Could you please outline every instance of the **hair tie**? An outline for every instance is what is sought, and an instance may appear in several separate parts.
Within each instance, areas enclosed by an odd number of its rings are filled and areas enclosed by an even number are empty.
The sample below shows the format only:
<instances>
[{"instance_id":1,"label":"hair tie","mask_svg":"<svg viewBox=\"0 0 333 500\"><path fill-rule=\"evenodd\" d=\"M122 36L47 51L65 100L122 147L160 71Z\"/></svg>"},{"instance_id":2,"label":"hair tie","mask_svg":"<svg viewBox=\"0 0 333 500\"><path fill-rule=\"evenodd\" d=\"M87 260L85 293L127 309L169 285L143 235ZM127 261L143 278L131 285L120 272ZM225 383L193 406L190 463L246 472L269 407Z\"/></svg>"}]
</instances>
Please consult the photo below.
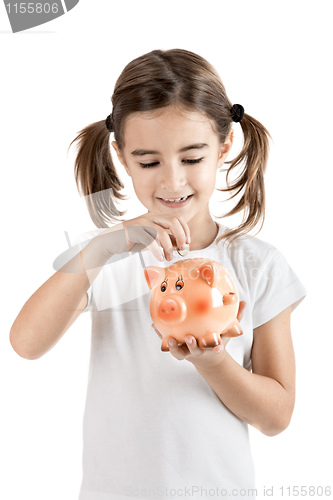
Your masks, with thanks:
<instances>
[{"instance_id":1,"label":"hair tie","mask_svg":"<svg viewBox=\"0 0 333 500\"><path fill-rule=\"evenodd\" d=\"M111 132L113 132L113 125L112 114L111 114L106 118L105 122L107 129Z\"/></svg>"},{"instance_id":2,"label":"hair tie","mask_svg":"<svg viewBox=\"0 0 333 500\"><path fill-rule=\"evenodd\" d=\"M242 119L244 115L244 108L242 105L238 104L234 104L230 110L232 119L235 122L240 122Z\"/></svg>"}]
</instances>

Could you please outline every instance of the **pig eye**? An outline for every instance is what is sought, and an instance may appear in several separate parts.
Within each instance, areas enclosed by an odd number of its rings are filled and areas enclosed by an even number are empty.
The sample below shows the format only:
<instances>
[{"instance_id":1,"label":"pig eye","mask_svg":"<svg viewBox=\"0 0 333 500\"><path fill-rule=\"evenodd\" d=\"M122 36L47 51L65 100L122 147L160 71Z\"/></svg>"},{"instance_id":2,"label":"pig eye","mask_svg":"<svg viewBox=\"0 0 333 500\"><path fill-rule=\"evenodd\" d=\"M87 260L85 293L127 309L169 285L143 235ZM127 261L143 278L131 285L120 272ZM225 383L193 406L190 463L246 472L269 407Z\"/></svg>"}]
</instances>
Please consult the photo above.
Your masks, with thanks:
<instances>
[{"instance_id":1,"label":"pig eye","mask_svg":"<svg viewBox=\"0 0 333 500\"><path fill-rule=\"evenodd\" d=\"M164 292L166 291L167 287L167 279L163 281L161 285L161 291Z\"/></svg>"},{"instance_id":2,"label":"pig eye","mask_svg":"<svg viewBox=\"0 0 333 500\"><path fill-rule=\"evenodd\" d=\"M177 290L181 290L184 286L184 283L182 275L180 279L179 277L178 280L176 282L175 286Z\"/></svg>"}]
</instances>

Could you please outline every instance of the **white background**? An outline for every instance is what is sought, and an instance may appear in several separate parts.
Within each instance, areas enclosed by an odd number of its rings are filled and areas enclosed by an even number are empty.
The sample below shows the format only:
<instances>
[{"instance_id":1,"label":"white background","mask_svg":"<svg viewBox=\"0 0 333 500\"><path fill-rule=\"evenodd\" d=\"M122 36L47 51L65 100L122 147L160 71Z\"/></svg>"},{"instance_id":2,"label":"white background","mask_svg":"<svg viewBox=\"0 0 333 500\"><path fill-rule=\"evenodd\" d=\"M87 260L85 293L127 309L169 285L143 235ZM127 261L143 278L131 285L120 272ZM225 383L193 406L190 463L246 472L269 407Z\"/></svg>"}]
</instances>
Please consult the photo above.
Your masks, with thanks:
<instances>
[{"instance_id":1,"label":"white background","mask_svg":"<svg viewBox=\"0 0 333 500\"><path fill-rule=\"evenodd\" d=\"M332 485L332 372L331 367L332 333L331 314L332 294L331 233L332 187L332 15L331 2L283 1L136 1L82 0L70 13L45 25L17 34L11 33L4 5L0 5L1 76L0 83L1 149L1 290L0 386L1 396L0 456L1 466L0 497L9 500L76 500L81 478L82 420L88 371L90 340L90 315L82 315L51 352L35 362L22 359L11 348L9 341L10 327L24 302L53 273L52 260L67 247L64 230L70 235L92 227L83 201L77 193L73 173L73 152L67 155L67 148L81 128L108 115L111 110L110 98L116 78L130 60L153 49L184 48L198 53L208 59L220 73L231 101L243 104L247 112L263 122L273 137L267 177L267 214L264 228L259 236L280 249L307 288L308 296L293 314L292 324L297 363L297 400L292 422L285 432L272 439L250 429L257 474L258 498L264 498L265 489L274 487L274 498L281 498L280 487ZM235 124L235 135L241 140L240 126Z\"/></svg>"}]
</instances>

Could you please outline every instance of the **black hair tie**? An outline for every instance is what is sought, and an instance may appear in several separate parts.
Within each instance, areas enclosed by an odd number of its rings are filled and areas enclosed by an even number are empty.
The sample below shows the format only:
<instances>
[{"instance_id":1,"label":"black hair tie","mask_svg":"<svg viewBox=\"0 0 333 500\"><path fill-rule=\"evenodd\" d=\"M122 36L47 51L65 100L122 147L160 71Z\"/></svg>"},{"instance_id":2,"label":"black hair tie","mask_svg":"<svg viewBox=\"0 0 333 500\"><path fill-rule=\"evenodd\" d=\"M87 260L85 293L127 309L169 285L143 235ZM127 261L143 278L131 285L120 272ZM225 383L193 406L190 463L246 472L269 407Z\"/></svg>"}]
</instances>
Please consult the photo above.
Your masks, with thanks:
<instances>
[{"instance_id":1,"label":"black hair tie","mask_svg":"<svg viewBox=\"0 0 333 500\"><path fill-rule=\"evenodd\" d=\"M106 118L105 122L107 129L111 132L113 132L113 125L112 114L111 114Z\"/></svg>"},{"instance_id":2,"label":"black hair tie","mask_svg":"<svg viewBox=\"0 0 333 500\"><path fill-rule=\"evenodd\" d=\"M230 111L231 113L231 117L234 122L240 122L242 119L244 115L244 108L242 105L238 104L234 104L231 109Z\"/></svg>"}]
</instances>

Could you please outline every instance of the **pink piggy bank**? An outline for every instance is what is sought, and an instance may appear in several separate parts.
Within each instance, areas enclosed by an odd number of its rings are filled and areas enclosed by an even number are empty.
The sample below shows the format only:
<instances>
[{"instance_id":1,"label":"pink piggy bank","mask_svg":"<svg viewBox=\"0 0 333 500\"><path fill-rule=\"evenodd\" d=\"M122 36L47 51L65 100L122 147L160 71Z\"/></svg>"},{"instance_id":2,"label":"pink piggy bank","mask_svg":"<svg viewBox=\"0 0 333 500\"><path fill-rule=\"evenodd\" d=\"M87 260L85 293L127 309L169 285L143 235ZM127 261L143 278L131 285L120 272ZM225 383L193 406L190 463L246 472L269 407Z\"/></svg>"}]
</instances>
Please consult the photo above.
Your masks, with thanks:
<instances>
[{"instance_id":1,"label":"pink piggy bank","mask_svg":"<svg viewBox=\"0 0 333 500\"><path fill-rule=\"evenodd\" d=\"M150 299L150 312L154 325L163 337L161 349L165 352L169 350L166 337L171 336L177 340L179 346L185 342L185 335L190 334L194 336L201 348L213 347L219 344L219 336L235 337L242 334L242 330L237 318L239 306L239 296L235 285L230 275L222 265L212 260L201 258L195 258L178 261L166 268L150 266L145 269L145 277L149 287L152 291Z\"/></svg>"}]
</instances>

